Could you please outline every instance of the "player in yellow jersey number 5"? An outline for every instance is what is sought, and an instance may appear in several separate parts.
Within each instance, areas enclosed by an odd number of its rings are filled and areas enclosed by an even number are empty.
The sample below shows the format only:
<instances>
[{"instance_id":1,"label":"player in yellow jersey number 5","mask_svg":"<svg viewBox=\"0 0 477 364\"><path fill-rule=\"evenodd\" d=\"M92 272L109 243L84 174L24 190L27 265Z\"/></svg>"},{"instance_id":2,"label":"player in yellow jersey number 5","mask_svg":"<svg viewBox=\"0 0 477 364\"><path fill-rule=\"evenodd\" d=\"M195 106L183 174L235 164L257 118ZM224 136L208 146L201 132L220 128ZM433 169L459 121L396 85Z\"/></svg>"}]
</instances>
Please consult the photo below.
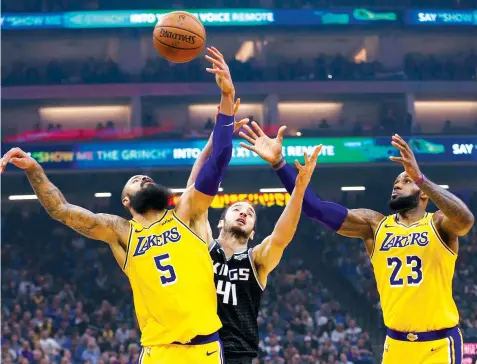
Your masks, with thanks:
<instances>
[{"instance_id":1,"label":"player in yellow jersey number 5","mask_svg":"<svg viewBox=\"0 0 477 364\"><path fill-rule=\"evenodd\" d=\"M343 236L363 239L373 265L387 332L383 355L383 364L458 364L462 362L462 337L458 328L459 316L452 294L452 281L458 249L458 237L468 233L474 222L474 217L465 204L453 194L427 179L421 172L411 149L402 137L396 134L392 138L392 144L400 153L400 157L391 157L392 161L401 163L405 170L394 181L389 207L397 213L388 216L366 209L349 210L335 203L320 200L310 189L304 194L303 211L308 217L320 222ZM293 190L296 173L284 160L281 154L285 127L280 128L277 138L271 139L265 135L255 122L251 128L244 126L248 134L240 133L250 144L241 143L244 147L255 152L272 165L289 193ZM440 209L435 213L425 212L430 199Z\"/></svg>"},{"instance_id":2,"label":"player in yellow jersey number 5","mask_svg":"<svg viewBox=\"0 0 477 364\"><path fill-rule=\"evenodd\" d=\"M217 302L213 266L205 241L207 237L191 229L195 221L203 219L216 193L232 155L232 137L234 129L234 104L235 92L230 73L221 53L216 48L209 48L207 58L214 66L207 71L216 75L216 81L222 92L220 108L213 134L213 152L200 171L195 184L189 187L181 197L174 210L166 210L171 193L165 188L155 183L150 177L141 175L134 176L125 184L122 196L122 203L134 218L130 221L110 214L97 214L75 205L68 203L59 189L50 182L39 164L21 149L15 148L6 153L0 161L1 172L10 163L24 170L40 202L50 216L89 238L106 242L110 247L118 263L128 277L132 288L135 310L141 332L141 344L143 348L138 363L155 363L176 364L180 363L211 364L223 363L223 352L218 332L222 325L217 314Z\"/></svg>"}]
</instances>

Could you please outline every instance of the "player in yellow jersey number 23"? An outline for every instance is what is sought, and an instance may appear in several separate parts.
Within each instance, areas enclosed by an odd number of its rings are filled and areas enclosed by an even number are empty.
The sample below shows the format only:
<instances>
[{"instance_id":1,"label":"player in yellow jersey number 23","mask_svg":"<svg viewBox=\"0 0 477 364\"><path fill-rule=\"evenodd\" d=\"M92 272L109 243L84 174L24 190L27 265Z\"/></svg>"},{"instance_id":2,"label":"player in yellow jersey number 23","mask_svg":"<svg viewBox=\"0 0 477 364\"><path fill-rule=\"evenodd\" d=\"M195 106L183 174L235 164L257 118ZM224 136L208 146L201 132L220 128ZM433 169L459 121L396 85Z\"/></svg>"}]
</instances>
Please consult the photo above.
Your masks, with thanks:
<instances>
[{"instance_id":1,"label":"player in yellow jersey number 23","mask_svg":"<svg viewBox=\"0 0 477 364\"><path fill-rule=\"evenodd\" d=\"M361 238L364 242L372 263L379 293L387 334L383 355L383 364L458 364L462 362L462 338L458 326L459 316L452 294L452 280L458 249L458 237L467 234L474 222L474 217L465 204L453 194L431 181L422 174L411 149L402 137L396 134L392 138L392 144L399 152L400 156L390 157L392 161L402 164L404 171L394 180L389 207L397 213L385 217L378 212L366 209L349 210L338 204L321 200L309 189L305 195L302 211L310 218L324 224L329 228L346 237ZM293 191L296 173L281 157L284 128L280 129L277 138L273 139L266 136L256 123L252 123L252 128L245 126L247 133L240 133L250 144L242 144L245 148L254 151L273 166L288 192ZM425 212L430 199L440 209L434 213Z\"/></svg>"}]
</instances>

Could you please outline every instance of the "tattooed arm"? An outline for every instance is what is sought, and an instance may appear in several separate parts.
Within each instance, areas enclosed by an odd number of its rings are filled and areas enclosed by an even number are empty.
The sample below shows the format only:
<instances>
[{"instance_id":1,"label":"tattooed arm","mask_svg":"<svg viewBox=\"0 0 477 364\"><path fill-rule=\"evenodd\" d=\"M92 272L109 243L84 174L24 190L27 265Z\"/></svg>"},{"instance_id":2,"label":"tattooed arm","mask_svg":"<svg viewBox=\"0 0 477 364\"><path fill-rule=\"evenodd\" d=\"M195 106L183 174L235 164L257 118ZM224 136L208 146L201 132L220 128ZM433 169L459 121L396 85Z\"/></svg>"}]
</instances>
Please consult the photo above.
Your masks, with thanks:
<instances>
[{"instance_id":1,"label":"tattooed arm","mask_svg":"<svg viewBox=\"0 0 477 364\"><path fill-rule=\"evenodd\" d=\"M438 230L447 235L461 236L467 234L473 225L474 221L474 216L463 202L453 194L424 177L420 170L413 152L408 144L399 135L395 134L392 138L392 145L399 150L401 157L390 157L391 160L402 164L407 174L440 210L434 216L434 221Z\"/></svg>"},{"instance_id":2,"label":"tattooed arm","mask_svg":"<svg viewBox=\"0 0 477 364\"><path fill-rule=\"evenodd\" d=\"M337 232L339 234L346 237L357 238L361 238L365 243L366 249L370 255L372 254L374 243L374 234L379 223L384 217L381 213L367 209L350 209L341 227Z\"/></svg>"},{"instance_id":3,"label":"tattooed arm","mask_svg":"<svg viewBox=\"0 0 477 364\"><path fill-rule=\"evenodd\" d=\"M96 214L84 208L68 203L59 189L50 182L40 165L36 163L33 167L26 170L26 174L40 202L50 216L54 219L63 223L86 237L97 240L101 240L109 244L115 243L119 240L125 241L125 239L121 239L121 235L128 234L129 224L126 220L114 215L104 214Z\"/></svg>"},{"instance_id":4,"label":"tattooed arm","mask_svg":"<svg viewBox=\"0 0 477 364\"><path fill-rule=\"evenodd\" d=\"M426 178L424 178L423 182L418 186L440 210L435 213L434 217L437 228L447 234L454 234L458 236L466 235L470 230L474 223L474 216L462 200L450 192L436 184Z\"/></svg>"},{"instance_id":5,"label":"tattooed arm","mask_svg":"<svg viewBox=\"0 0 477 364\"><path fill-rule=\"evenodd\" d=\"M3 171L9 162L19 168L24 170L40 202L50 216L54 219L63 223L86 237L97 240L101 240L109 244L114 244L118 242L124 246L127 241L129 228L129 224L126 220L114 215L104 214L96 214L84 208L74 205L68 203L59 189L50 182L42 168L35 160L22 150L18 148L13 148L2 157L0 164L0 170Z\"/></svg>"}]
</instances>

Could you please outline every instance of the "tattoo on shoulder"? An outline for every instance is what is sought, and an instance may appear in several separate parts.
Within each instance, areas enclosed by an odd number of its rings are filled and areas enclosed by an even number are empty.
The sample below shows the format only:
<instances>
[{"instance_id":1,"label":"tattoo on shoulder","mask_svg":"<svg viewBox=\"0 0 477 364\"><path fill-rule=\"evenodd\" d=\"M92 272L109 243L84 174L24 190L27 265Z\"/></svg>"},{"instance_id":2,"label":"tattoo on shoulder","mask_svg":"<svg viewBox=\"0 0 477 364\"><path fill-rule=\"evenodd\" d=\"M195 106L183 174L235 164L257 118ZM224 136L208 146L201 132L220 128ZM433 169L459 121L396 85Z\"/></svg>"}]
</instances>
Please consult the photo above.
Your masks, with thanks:
<instances>
[{"instance_id":1,"label":"tattoo on shoulder","mask_svg":"<svg viewBox=\"0 0 477 364\"><path fill-rule=\"evenodd\" d=\"M373 210L367 209L352 209L354 210L349 210L355 213L362 218L370 222L373 221L377 221L381 220L384 216L384 215L380 213Z\"/></svg>"},{"instance_id":2,"label":"tattoo on shoulder","mask_svg":"<svg viewBox=\"0 0 477 364\"><path fill-rule=\"evenodd\" d=\"M110 227L115 231L119 233L129 232L129 222L125 219L119 216L101 213L100 213L96 215L105 222L105 224Z\"/></svg>"},{"instance_id":3,"label":"tattoo on shoulder","mask_svg":"<svg viewBox=\"0 0 477 364\"><path fill-rule=\"evenodd\" d=\"M351 237L367 239L373 236L373 225L382 219L383 215L375 211L368 209L353 209L348 211L349 212L341 228L338 233L344 236Z\"/></svg>"}]
</instances>

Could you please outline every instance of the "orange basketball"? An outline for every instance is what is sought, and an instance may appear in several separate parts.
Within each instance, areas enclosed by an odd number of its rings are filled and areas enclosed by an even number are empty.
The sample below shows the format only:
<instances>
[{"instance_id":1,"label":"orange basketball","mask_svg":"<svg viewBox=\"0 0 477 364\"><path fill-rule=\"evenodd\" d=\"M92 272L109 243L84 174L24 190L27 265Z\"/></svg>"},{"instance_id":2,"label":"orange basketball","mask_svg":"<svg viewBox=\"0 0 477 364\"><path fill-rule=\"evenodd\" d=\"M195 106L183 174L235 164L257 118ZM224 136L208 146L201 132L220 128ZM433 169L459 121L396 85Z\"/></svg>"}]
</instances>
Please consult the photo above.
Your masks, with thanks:
<instances>
[{"instance_id":1,"label":"orange basketball","mask_svg":"<svg viewBox=\"0 0 477 364\"><path fill-rule=\"evenodd\" d=\"M198 56L202 51L204 47L206 39L206 33L204 27L197 17L187 12L181 11L177 11L165 15L156 25L153 34L153 39L154 45L160 55L169 61L177 63L182 63L190 61Z\"/></svg>"}]
</instances>

